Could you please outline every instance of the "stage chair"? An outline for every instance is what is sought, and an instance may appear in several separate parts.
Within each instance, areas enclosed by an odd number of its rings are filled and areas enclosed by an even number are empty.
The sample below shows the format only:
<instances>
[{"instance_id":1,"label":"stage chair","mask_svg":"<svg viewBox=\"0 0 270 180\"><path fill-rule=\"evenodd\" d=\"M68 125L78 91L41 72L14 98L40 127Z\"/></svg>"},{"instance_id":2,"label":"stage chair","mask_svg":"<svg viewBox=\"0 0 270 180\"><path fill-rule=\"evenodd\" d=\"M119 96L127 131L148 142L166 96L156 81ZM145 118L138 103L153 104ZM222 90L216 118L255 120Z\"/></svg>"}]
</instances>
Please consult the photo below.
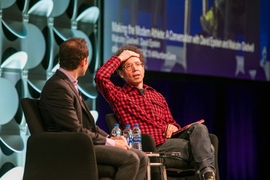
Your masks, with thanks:
<instances>
[{"instance_id":1,"label":"stage chair","mask_svg":"<svg viewBox=\"0 0 270 180\"><path fill-rule=\"evenodd\" d=\"M104 179L108 180L112 179L117 171L115 167L107 165L101 165L97 164L95 154L94 146L91 138L86 133L64 132L46 132L43 126L41 117L39 112L38 105L39 99L23 98L21 100L21 104L30 133L30 135L27 141L26 158L23 177L24 180L57 180L61 179L70 180L78 179L83 180L100 180Z\"/></svg>"},{"instance_id":2,"label":"stage chair","mask_svg":"<svg viewBox=\"0 0 270 180\"><path fill-rule=\"evenodd\" d=\"M167 158L169 159L165 159L167 174L168 179L173 179L194 180L198 180L200 179L196 173L195 172L195 162L190 163L190 164L184 161L177 159ZM215 158L216 176L216 180L219 180L218 156L218 139L216 135L210 133L209 135L210 139L215 151ZM157 152L157 150L155 146L154 141L152 137L150 137L147 142L142 139L142 145L143 151L148 152ZM114 113L108 113L110 114L106 114L106 122L108 127L110 131L114 126L115 123L119 123ZM154 168L154 174L150 175L153 176L152 179L156 179L161 178L156 174L157 172L156 168L155 170ZM141 136L150 136L145 134L144 134Z\"/></svg>"}]
</instances>

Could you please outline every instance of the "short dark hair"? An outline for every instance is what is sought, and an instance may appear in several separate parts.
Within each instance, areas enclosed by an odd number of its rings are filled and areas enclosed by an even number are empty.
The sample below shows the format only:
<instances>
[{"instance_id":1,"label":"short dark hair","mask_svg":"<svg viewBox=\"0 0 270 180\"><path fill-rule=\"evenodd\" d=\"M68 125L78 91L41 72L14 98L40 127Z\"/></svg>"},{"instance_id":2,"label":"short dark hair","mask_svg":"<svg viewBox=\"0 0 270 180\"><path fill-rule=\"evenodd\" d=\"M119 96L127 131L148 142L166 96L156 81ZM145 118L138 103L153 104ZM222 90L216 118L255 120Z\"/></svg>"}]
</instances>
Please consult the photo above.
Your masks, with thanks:
<instances>
[{"instance_id":1,"label":"short dark hair","mask_svg":"<svg viewBox=\"0 0 270 180\"><path fill-rule=\"evenodd\" d=\"M83 38L73 37L75 38L71 38L65 41L60 45L58 57L59 57L60 68L61 67L68 70L72 70L76 69L79 65L81 61L89 56L89 51L86 40Z\"/></svg>"},{"instance_id":2,"label":"short dark hair","mask_svg":"<svg viewBox=\"0 0 270 180\"><path fill-rule=\"evenodd\" d=\"M145 60L144 59L143 53L140 49L133 45L125 45L121 47L116 51L115 56L119 56L124 50L129 50L139 54L140 56L139 58L143 65L144 65ZM123 61L121 64L117 69L117 71L121 71L122 69L122 67L124 63Z\"/></svg>"}]
</instances>

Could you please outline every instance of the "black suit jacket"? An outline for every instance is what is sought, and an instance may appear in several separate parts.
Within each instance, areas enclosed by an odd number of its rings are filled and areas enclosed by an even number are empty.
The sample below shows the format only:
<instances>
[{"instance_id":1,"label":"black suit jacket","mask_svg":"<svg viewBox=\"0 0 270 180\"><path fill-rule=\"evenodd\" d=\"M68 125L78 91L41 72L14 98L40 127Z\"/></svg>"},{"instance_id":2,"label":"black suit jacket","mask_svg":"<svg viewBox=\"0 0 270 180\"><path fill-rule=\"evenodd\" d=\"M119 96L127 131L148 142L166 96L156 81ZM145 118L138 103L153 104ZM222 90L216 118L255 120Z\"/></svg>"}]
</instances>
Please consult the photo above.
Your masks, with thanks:
<instances>
[{"instance_id":1,"label":"black suit jacket","mask_svg":"<svg viewBox=\"0 0 270 180\"><path fill-rule=\"evenodd\" d=\"M41 93L39 108L42 116L45 127L47 131L58 132L84 132L91 136L93 140L94 144L104 145L106 141L106 137L108 134L101 129L95 125L94 119L84 101L80 96L78 92L72 83L69 79L65 74L58 70L45 84Z\"/></svg>"}]
</instances>

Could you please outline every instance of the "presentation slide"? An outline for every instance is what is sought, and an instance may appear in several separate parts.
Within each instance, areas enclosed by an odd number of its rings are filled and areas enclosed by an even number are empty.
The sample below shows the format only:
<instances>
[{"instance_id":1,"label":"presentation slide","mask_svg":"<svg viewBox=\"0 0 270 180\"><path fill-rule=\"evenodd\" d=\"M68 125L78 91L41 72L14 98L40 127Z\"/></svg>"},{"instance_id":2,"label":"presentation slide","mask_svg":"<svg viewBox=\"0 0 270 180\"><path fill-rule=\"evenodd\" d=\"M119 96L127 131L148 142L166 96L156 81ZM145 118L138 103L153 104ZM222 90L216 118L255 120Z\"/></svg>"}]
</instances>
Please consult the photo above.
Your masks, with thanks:
<instances>
[{"instance_id":1,"label":"presentation slide","mask_svg":"<svg viewBox=\"0 0 270 180\"><path fill-rule=\"evenodd\" d=\"M172 0L104 0L103 24L103 53L103 63L107 61L116 51L121 46L127 44L135 45L143 51L145 58L145 69L149 71L154 71L201 75L253 80L269 81L269 61L267 57L268 43L262 44L260 39L266 39L260 33L261 28L260 19L260 1L234 0Z\"/></svg>"}]
</instances>

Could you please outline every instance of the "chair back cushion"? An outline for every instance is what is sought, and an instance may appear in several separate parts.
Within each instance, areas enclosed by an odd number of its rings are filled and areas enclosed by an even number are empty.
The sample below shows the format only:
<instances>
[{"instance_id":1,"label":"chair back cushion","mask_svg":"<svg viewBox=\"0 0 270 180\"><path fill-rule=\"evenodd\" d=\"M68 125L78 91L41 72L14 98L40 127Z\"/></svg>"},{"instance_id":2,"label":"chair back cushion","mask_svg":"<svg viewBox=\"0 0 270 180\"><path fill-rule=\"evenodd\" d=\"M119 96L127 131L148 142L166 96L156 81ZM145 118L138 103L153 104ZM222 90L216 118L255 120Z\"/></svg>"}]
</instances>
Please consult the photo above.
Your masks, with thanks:
<instances>
[{"instance_id":1,"label":"chair back cushion","mask_svg":"<svg viewBox=\"0 0 270 180\"><path fill-rule=\"evenodd\" d=\"M116 117L114 113L113 113L106 114L106 118L105 116L106 120L106 123L109 129L110 132L113 128L115 123L119 123L117 118ZM121 128L122 130L122 127Z\"/></svg>"},{"instance_id":2,"label":"chair back cushion","mask_svg":"<svg viewBox=\"0 0 270 180\"><path fill-rule=\"evenodd\" d=\"M21 103L25 118L28 125L29 130L31 134L37 133L44 132L46 131L43 125L42 119L39 110L38 105L39 101L38 99L24 98L22 100L21 98Z\"/></svg>"}]
</instances>

